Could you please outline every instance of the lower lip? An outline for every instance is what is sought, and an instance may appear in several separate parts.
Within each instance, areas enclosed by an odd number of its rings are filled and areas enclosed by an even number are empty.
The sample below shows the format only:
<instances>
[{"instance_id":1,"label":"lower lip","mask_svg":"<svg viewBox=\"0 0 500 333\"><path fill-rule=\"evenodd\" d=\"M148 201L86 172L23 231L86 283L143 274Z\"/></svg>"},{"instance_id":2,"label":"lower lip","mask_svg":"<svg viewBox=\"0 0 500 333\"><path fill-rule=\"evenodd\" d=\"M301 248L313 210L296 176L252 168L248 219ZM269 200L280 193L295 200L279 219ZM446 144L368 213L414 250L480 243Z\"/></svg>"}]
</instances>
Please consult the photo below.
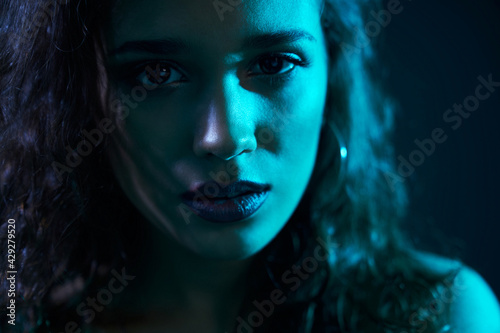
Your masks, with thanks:
<instances>
[{"instance_id":1,"label":"lower lip","mask_svg":"<svg viewBox=\"0 0 500 333\"><path fill-rule=\"evenodd\" d=\"M198 200L182 200L197 215L209 221L219 223L227 223L239 221L247 218L254 214L262 205L267 198L269 193L268 191L263 191L265 192L252 193L228 199L215 199L201 198Z\"/></svg>"}]
</instances>

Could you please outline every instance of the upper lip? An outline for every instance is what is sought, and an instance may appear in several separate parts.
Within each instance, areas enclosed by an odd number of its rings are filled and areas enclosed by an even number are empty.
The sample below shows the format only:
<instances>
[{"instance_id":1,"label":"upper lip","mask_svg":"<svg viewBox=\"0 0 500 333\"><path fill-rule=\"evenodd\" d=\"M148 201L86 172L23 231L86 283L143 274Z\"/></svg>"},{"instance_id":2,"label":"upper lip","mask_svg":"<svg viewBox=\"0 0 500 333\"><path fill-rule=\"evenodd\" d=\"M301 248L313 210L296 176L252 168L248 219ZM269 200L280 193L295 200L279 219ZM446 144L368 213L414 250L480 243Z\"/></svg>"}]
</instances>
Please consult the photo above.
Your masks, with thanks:
<instances>
[{"instance_id":1,"label":"upper lip","mask_svg":"<svg viewBox=\"0 0 500 333\"><path fill-rule=\"evenodd\" d=\"M227 198L227 199L239 196L248 193L258 193L270 190L270 185L249 181L239 180L228 184L221 184L215 181L208 181L196 187L195 191L187 191L182 194L183 199L188 200L195 200L196 196L202 195L209 199L218 199Z\"/></svg>"}]
</instances>

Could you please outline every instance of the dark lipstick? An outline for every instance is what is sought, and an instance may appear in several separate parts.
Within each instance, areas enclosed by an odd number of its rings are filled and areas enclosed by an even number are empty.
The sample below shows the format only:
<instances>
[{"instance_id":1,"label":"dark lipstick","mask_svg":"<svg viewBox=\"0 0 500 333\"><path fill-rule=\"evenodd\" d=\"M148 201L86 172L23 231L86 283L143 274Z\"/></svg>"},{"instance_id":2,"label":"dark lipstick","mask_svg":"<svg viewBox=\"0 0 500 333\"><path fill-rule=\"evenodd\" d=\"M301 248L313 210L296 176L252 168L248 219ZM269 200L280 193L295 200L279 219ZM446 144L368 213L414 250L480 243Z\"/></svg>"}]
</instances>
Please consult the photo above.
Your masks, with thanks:
<instances>
[{"instance_id":1,"label":"dark lipstick","mask_svg":"<svg viewBox=\"0 0 500 333\"><path fill-rule=\"evenodd\" d=\"M260 208L267 198L269 193L270 185L241 180L225 185L212 181L207 182L197 187L195 191L187 191L181 195L182 201L197 215L211 222L224 223L239 221L251 216Z\"/></svg>"}]
</instances>

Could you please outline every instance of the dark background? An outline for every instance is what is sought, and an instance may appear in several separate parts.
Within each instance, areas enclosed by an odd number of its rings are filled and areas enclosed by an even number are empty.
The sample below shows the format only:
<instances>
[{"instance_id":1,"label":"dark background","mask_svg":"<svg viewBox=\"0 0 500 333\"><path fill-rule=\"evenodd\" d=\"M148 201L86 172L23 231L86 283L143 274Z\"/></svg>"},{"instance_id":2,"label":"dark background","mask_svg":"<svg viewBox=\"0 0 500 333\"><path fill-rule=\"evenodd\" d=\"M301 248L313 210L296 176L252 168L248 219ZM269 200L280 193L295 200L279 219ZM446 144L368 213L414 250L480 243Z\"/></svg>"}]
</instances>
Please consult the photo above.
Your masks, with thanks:
<instances>
[{"instance_id":1,"label":"dark background","mask_svg":"<svg viewBox=\"0 0 500 333\"><path fill-rule=\"evenodd\" d=\"M466 96L473 95L480 75L486 78L492 73L493 81L500 82L500 1L489 0L445 1L402 0L403 12L392 16L391 22L375 37L382 66L386 69L383 80L387 90L398 102L395 142L396 156L401 155L408 159L409 154L417 147L413 140L429 138L434 128L441 127L449 137L445 142L437 145L435 152L428 157L405 182L410 194L411 205L405 226L420 247L449 257L458 257L484 277L499 298L500 294L500 192L500 86L487 100L480 102L479 108L454 131L443 119L443 114L456 103L462 104Z\"/></svg>"}]
</instances>

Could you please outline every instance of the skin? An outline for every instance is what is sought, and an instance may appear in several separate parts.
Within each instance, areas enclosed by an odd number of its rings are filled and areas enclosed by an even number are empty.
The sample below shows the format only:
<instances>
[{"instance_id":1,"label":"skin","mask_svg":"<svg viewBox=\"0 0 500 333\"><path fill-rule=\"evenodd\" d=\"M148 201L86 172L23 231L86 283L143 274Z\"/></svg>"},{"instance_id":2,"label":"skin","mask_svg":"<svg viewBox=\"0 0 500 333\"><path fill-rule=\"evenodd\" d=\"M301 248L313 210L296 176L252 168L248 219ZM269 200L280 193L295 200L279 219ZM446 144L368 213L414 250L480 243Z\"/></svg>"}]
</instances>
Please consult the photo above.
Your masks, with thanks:
<instances>
[{"instance_id":1,"label":"skin","mask_svg":"<svg viewBox=\"0 0 500 333\"><path fill-rule=\"evenodd\" d=\"M314 166L325 105L328 61L326 45L320 23L320 2L315 0L305 1L256 0L246 1L219 15L212 1L202 0L139 1L126 0L118 2L113 11L109 27L105 31L109 53L108 61L114 75L113 82L123 94L130 94L134 87L154 84L143 70L146 62L152 69L163 68L165 81L154 89L147 90L147 95L142 101L133 100L123 101L130 111L113 135L113 142L107 153L119 183L129 198L151 225L145 225L153 236L152 249L155 259L154 270L148 265L138 281L148 282L141 292L149 307L166 312L154 327L169 328L169 332L194 331L214 332L232 329L245 291L243 286L252 257L273 239L285 225L297 206L306 188ZM190 213L183 205L179 195L203 182L220 179L221 172L232 180L247 180L268 184L271 188L268 198L257 212L245 220L227 224L215 224ZM156 53L141 51L124 51L123 44L133 41L155 41L175 38L187 45L186 49L166 50ZM252 37L293 30L301 32L299 38L261 47L256 46L244 47L244 41ZM271 67L264 65L274 57L271 53L287 54L300 63L284 59ZM129 70L133 62L144 63L139 71Z\"/></svg>"},{"instance_id":2,"label":"skin","mask_svg":"<svg viewBox=\"0 0 500 333\"><path fill-rule=\"evenodd\" d=\"M144 73L131 72L129 62L141 61L156 69L156 61L176 62L179 72L171 72L168 83L147 91L145 100L122 99L130 111L118 130L113 132L113 141L108 154L119 182L133 203L144 216L144 227L149 236L146 255L133 273L137 277L120 297L118 312L149 313L142 322L116 326L102 326L94 331L121 332L124 327L127 332L231 332L245 293L245 283L253 256L272 240L287 222L304 192L314 166L325 100L328 62L319 17L319 3L315 1L245 1L220 15L209 0L118 1L106 32L108 49L112 51L131 41L176 38L189 45L189 49L176 53L127 52L110 55L109 64L116 76L114 82L124 94L130 95L135 86L143 86L147 79ZM179 194L207 180L217 180L221 172L232 181L242 179L270 184L272 188L269 197L259 211L247 220L226 225L216 225L191 214L182 213ZM465 267L460 273L451 304L451 326L462 332L491 332L500 330L500 312L497 300L485 281L472 269ZM291 74L286 80L278 80L276 75L248 75L259 71L258 58L271 52L292 54L308 62L306 66L282 64ZM303 31L314 37L262 48L241 48L245 38L291 29ZM431 270L440 272L459 264L444 258L416 252L415 257Z\"/></svg>"}]
</instances>

